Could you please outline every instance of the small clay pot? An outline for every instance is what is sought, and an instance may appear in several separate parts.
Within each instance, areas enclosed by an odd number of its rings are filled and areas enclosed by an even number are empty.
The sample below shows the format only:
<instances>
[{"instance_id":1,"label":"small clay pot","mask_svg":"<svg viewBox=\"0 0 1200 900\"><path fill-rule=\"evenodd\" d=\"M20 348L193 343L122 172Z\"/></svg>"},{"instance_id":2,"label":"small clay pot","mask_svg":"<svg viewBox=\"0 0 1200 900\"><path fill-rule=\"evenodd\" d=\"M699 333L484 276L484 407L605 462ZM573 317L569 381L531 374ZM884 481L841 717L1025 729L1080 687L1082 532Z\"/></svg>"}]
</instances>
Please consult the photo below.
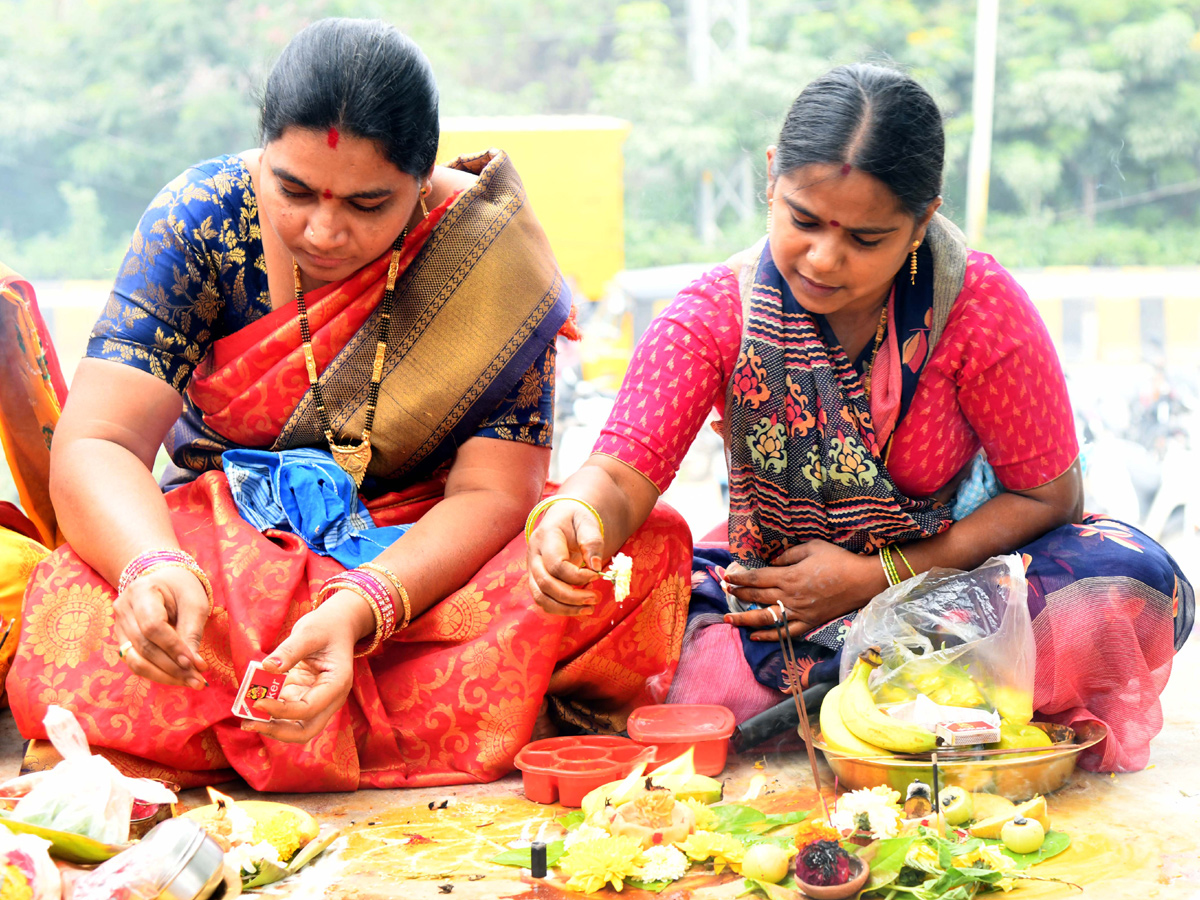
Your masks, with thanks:
<instances>
[{"instance_id":1,"label":"small clay pot","mask_svg":"<svg viewBox=\"0 0 1200 900\"><path fill-rule=\"evenodd\" d=\"M855 896L864 886L869 875L869 867L859 858L855 856L849 858L850 878L847 882L836 885L813 885L798 879L797 882L804 896L813 900L842 900Z\"/></svg>"}]
</instances>

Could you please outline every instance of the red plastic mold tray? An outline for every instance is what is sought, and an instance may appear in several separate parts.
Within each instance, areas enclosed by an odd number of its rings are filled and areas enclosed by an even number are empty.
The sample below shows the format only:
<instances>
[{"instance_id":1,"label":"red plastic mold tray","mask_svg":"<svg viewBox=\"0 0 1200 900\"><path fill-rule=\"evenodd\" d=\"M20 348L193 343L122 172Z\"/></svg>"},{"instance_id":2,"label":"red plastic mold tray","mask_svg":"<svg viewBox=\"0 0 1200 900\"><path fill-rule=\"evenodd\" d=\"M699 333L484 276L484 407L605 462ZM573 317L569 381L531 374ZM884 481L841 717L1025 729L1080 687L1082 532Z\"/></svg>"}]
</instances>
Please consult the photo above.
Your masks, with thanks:
<instances>
[{"instance_id":1,"label":"red plastic mold tray","mask_svg":"<svg viewBox=\"0 0 1200 900\"><path fill-rule=\"evenodd\" d=\"M722 772L726 762L729 739L735 728L735 715L725 706L696 704L669 704L639 707L628 719L627 727L629 736L638 743L655 749L654 765L662 765L694 747L694 768L699 775L716 776Z\"/></svg>"},{"instance_id":2,"label":"red plastic mold tray","mask_svg":"<svg viewBox=\"0 0 1200 900\"><path fill-rule=\"evenodd\" d=\"M586 793L600 786L627 776L641 760L651 761L653 750L628 739L614 736L566 736L536 741L526 746L516 755L515 766L522 771L524 792L528 800L546 804L557 802L566 807L579 807Z\"/></svg>"}]
</instances>

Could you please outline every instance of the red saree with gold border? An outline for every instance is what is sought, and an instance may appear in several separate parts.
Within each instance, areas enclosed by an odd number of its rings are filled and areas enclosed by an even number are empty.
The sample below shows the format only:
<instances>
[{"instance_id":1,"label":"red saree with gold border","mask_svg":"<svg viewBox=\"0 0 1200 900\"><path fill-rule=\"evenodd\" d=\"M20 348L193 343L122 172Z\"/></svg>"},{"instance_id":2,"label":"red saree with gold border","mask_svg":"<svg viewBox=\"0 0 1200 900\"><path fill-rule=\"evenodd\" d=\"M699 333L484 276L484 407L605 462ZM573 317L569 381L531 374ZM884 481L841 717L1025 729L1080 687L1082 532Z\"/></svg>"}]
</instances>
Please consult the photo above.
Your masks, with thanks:
<instances>
[{"instance_id":1,"label":"red saree with gold border","mask_svg":"<svg viewBox=\"0 0 1200 900\"><path fill-rule=\"evenodd\" d=\"M690 590L691 536L680 516L662 505L623 548L635 561L631 595L615 605L607 581L594 615L575 618L549 616L533 604L527 582L524 539L519 534L462 588L433 606L371 658L356 659L352 694L321 734L305 745L285 744L243 731L230 709L243 672L281 642L340 564L313 552L294 534L260 532L240 517L223 473L212 469L165 496L177 537L210 577L216 598L200 651L211 667L204 691L158 685L133 675L117 657L111 587L66 545L36 570L26 597L22 639L9 683L16 723L25 737L44 738L41 720L49 703L73 709L93 746L125 771L194 786L242 777L256 790L289 792L441 785L492 780L511 771L514 755L529 740L544 700L569 714L606 721L620 729L632 708L664 699L678 661ZM204 416L196 444L198 458L220 448L215 439L240 446L305 445L310 404L293 303L219 341L188 387L188 400ZM382 293L386 257L345 281L308 295L318 365L325 373L364 341L374 344L368 324ZM445 466L429 477L413 477L398 490L365 499L379 526L415 522L443 497ZM379 408L375 433L394 436L381 455L391 485L438 437L435 426L419 446L398 430L395 410L411 402L407 393L394 387ZM453 215L460 198L439 209L411 235L405 256L406 276L431 257L440 221ZM410 344L390 368L399 371L421 354ZM531 303L539 310L547 302L534 291ZM531 332L518 322L514 334Z\"/></svg>"}]
</instances>

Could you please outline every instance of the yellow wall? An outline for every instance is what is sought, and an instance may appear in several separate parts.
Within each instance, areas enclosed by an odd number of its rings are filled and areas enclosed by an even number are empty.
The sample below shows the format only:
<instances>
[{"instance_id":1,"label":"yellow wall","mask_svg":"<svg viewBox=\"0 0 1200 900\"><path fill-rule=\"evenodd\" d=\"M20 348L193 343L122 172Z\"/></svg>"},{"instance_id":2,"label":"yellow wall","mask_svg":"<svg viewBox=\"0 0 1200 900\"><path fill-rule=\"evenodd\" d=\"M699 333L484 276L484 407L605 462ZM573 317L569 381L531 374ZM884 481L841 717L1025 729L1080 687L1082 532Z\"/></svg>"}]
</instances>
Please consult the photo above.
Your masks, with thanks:
<instances>
[{"instance_id":1,"label":"yellow wall","mask_svg":"<svg viewBox=\"0 0 1200 900\"><path fill-rule=\"evenodd\" d=\"M443 120L438 162L496 147L507 152L525 186L531 206L546 231L564 275L590 299L598 299L610 279L624 268L623 145L631 125L622 119L595 116L455 117Z\"/></svg>"}]
</instances>

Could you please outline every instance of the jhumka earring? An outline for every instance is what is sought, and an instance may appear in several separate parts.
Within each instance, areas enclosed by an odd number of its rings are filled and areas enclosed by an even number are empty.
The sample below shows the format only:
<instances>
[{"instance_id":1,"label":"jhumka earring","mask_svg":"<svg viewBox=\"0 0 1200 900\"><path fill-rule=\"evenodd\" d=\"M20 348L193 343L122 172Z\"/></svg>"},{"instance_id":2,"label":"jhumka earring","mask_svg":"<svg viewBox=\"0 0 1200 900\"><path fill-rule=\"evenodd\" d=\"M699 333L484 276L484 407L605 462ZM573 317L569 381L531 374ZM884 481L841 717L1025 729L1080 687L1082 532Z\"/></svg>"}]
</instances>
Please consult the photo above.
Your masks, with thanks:
<instances>
[{"instance_id":1,"label":"jhumka earring","mask_svg":"<svg viewBox=\"0 0 1200 900\"><path fill-rule=\"evenodd\" d=\"M915 279L917 271L917 249L920 245L920 241L914 241L911 257L910 274L910 284L915 285Z\"/></svg>"}]
</instances>

